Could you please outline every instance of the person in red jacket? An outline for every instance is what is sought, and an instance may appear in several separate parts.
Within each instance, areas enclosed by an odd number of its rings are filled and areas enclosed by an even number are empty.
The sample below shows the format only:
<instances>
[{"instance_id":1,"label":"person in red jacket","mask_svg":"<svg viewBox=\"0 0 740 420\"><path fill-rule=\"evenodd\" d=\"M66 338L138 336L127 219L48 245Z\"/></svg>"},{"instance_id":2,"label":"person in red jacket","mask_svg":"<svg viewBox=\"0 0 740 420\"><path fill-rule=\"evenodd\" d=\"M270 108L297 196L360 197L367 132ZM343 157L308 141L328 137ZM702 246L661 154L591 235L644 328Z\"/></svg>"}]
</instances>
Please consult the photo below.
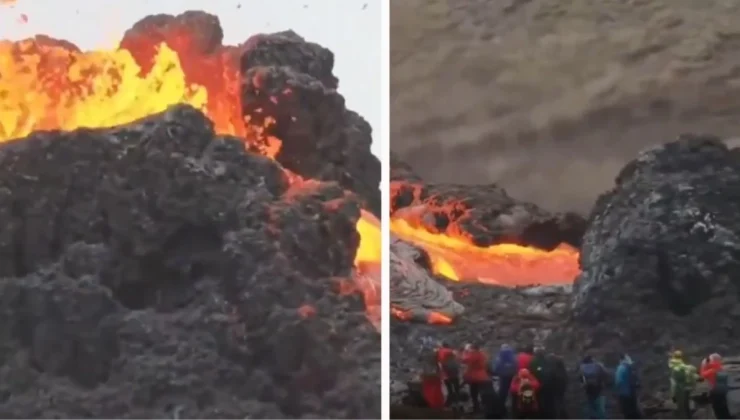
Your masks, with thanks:
<instances>
[{"instance_id":1,"label":"person in red jacket","mask_svg":"<svg viewBox=\"0 0 740 420\"><path fill-rule=\"evenodd\" d=\"M540 383L537 379L527 368L520 369L517 375L513 380L511 386L510 391L512 395L512 410L515 418L522 419L532 419L539 418L539 406L537 398L537 392L540 387Z\"/></svg>"},{"instance_id":2,"label":"person in red jacket","mask_svg":"<svg viewBox=\"0 0 740 420\"><path fill-rule=\"evenodd\" d=\"M468 344L465 349L462 356L462 361L466 367L463 377L464 381L468 384L474 411L479 413L481 404L480 395L481 388L490 380L488 372L488 359L484 352L476 345Z\"/></svg>"},{"instance_id":3,"label":"person in red jacket","mask_svg":"<svg viewBox=\"0 0 740 420\"><path fill-rule=\"evenodd\" d=\"M700 376L710 384L710 392L709 396L716 419L728 419L732 418L728 408L727 394L729 390L729 379L727 373L723 367L721 356L715 353L710 356L702 362L700 369Z\"/></svg>"},{"instance_id":4,"label":"person in red jacket","mask_svg":"<svg viewBox=\"0 0 740 420\"><path fill-rule=\"evenodd\" d=\"M517 360L519 369L528 369L531 362L534 356L534 350L532 345L522 348L521 350L517 355Z\"/></svg>"}]
</instances>

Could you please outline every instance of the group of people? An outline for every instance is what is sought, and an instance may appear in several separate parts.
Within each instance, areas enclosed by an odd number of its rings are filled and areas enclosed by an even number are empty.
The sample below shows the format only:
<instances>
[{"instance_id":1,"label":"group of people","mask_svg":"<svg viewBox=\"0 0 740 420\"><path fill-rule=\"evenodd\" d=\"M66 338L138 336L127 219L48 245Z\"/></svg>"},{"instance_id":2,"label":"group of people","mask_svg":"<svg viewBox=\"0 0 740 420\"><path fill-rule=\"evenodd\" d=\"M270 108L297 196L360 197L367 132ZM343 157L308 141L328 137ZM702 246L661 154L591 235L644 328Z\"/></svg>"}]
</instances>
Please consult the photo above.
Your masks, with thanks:
<instances>
[{"instance_id":1,"label":"group of people","mask_svg":"<svg viewBox=\"0 0 740 420\"><path fill-rule=\"evenodd\" d=\"M732 416L729 409L727 396L730 388L729 383L729 375L723 364L721 355L715 353L702 360L698 370L695 366L685 362L683 355L680 350L675 350L667 362L670 373L670 388L671 396L677 407L677 415L681 418L692 418L691 401L691 394L698 382L706 381L709 386L709 399L716 419L731 419Z\"/></svg>"},{"instance_id":2,"label":"group of people","mask_svg":"<svg viewBox=\"0 0 740 420\"><path fill-rule=\"evenodd\" d=\"M543 348L530 346L517 351L509 345L502 345L496 358L491 358L478 346L469 343L462 351L456 351L444 342L436 350L437 382L442 381L447 391L447 397L444 404L455 409L459 407L462 384L467 385L474 411L484 414L486 418L505 418L509 410L514 418L567 418L564 401L568 383L568 374L564 360L555 354L545 352ZM431 387L436 386L432 378Z\"/></svg>"},{"instance_id":3,"label":"group of people","mask_svg":"<svg viewBox=\"0 0 740 420\"><path fill-rule=\"evenodd\" d=\"M487 418L506 418L510 411L512 418L568 418L565 402L569 379L569 374L564 359L553 353L547 353L543 347L527 346L516 351L509 345L503 344L495 357L491 358L478 346L468 343L461 352L444 343L440 343L435 352L435 373L427 382L431 394L439 391L438 404L455 410L460 408L462 386L466 385L475 412L482 414ZM585 356L579 365L580 386L584 398L584 418L606 419L606 392L612 384L622 415L627 419L638 419L642 417L638 400L640 383L638 371L629 355L623 354L616 369L611 370L590 356ZM691 418L690 395L696 383L705 379L710 386L710 398L716 419L731 418L727 403L728 377L719 354L713 354L703 361L699 370L684 361L681 351L674 351L669 359L671 395L676 405L678 418ZM440 396L442 382L447 392L446 399ZM436 398L427 398L428 402Z\"/></svg>"}]
</instances>

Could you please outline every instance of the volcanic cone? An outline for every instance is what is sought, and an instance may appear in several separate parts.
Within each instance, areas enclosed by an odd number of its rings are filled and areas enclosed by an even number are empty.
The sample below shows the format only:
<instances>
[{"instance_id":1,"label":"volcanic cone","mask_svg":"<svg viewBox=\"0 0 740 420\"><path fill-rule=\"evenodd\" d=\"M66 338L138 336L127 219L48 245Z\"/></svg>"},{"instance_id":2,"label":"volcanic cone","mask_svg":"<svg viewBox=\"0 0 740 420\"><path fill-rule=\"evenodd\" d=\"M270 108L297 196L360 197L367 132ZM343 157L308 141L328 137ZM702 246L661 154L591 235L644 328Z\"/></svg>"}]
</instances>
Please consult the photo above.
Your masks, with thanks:
<instances>
[{"instance_id":1,"label":"volcanic cone","mask_svg":"<svg viewBox=\"0 0 740 420\"><path fill-rule=\"evenodd\" d=\"M83 52L69 43L42 36L18 42L0 42L0 170L0 211L6 224L0 236L2 367L0 375L0 416L8 418L178 418L283 418L287 417L378 418L380 414L380 340L372 321L377 323L379 246L377 221L379 164L370 152L370 127L359 115L345 109L332 72L333 53L290 32L256 36L237 46L221 46L222 32L216 17L198 11L175 16L158 15L145 18L127 31L118 50Z\"/></svg>"}]
</instances>

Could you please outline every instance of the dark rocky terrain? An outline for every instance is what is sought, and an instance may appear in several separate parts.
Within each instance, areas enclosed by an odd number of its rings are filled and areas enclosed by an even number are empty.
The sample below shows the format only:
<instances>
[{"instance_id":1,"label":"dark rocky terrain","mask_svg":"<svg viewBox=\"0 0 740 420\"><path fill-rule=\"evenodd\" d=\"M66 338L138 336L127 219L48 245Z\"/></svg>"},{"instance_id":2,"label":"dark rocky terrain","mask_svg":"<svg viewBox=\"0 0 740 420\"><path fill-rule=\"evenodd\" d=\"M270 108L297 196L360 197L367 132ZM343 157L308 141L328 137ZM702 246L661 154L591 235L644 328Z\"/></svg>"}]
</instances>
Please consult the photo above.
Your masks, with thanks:
<instances>
[{"instance_id":1,"label":"dark rocky terrain","mask_svg":"<svg viewBox=\"0 0 740 420\"><path fill-rule=\"evenodd\" d=\"M687 134L676 141L642 152L620 172L613 188L598 199L591 216L581 250L582 275L576 280L570 325L561 329L552 342L560 348L591 352L607 359L615 357L618 351L625 349L641 361L647 389L665 389L665 355L673 348L680 348L696 363L711 352L735 356L740 349L737 319L740 315L740 283L734 275L740 263L740 220L738 210L740 199L740 156L737 149L731 151L718 137ZM737 396L735 411L740 410L740 396Z\"/></svg>"},{"instance_id":2,"label":"dark rocky terrain","mask_svg":"<svg viewBox=\"0 0 740 420\"><path fill-rule=\"evenodd\" d=\"M739 345L736 321L740 304L737 280L731 275L737 271L740 230L737 206L740 176L740 153L729 148L717 137L686 134L674 142L642 152L621 171L613 188L599 198L590 216L581 249L582 274L575 282L572 293L566 288L547 288L503 289L471 283L448 282L438 279L465 310L450 326L403 323L396 320L392 323L392 370L397 402L404 396L406 381L414 377L420 367L419 355L425 340L444 340L457 347L469 342L480 342L489 350L497 349L500 344L538 343L567 358L575 380L577 363L584 354L592 354L611 366L615 366L619 352L627 351L639 364L643 378L643 403L647 416L654 418L670 418L672 414L667 395L668 382L666 360L671 349L680 348L696 365L711 352L720 352L736 364ZM740 375L739 371L733 378L732 409L740 411ZM569 398L572 413L577 416L581 396L576 387L571 387ZM696 401L703 401L699 395L705 388L699 386Z\"/></svg>"},{"instance_id":3,"label":"dark rocky terrain","mask_svg":"<svg viewBox=\"0 0 740 420\"><path fill-rule=\"evenodd\" d=\"M39 132L0 145L0 212L6 224L0 234L0 418L380 418L380 337L367 318L362 295L340 293L339 279L351 278L359 237L356 226L362 206L379 207L379 163L370 152L370 127L358 115L346 110L332 74L333 53L290 32L257 36L232 51L240 56L245 80L241 88L245 116L268 102L270 92L292 88L293 98L269 109L274 116L301 115L301 120L279 119L268 134L279 136L284 145L276 161L245 149L244 139L215 135L212 122L201 112L184 105L171 106L166 112L113 128ZM157 15L143 20L126 35L126 43L152 35L175 45L179 35L199 35L197 41L170 46L211 52L219 48L222 36L217 17L190 11L180 16ZM310 181L290 184L285 167Z\"/></svg>"}]
</instances>

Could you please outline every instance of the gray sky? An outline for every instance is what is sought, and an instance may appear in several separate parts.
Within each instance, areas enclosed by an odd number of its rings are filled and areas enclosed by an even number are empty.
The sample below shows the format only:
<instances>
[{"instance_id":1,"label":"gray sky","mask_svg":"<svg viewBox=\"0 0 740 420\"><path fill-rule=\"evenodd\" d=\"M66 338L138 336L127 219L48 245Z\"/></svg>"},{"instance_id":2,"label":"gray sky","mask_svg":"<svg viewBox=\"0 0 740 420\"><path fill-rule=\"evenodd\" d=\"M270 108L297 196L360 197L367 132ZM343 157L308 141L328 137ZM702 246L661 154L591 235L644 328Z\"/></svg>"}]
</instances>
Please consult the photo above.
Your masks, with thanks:
<instances>
[{"instance_id":1,"label":"gray sky","mask_svg":"<svg viewBox=\"0 0 740 420\"><path fill-rule=\"evenodd\" d=\"M339 90L346 98L347 106L361 114L373 127L373 153L379 154L381 107L381 2L376 0L154 0L19 0L12 8L0 6L0 39L18 40L40 33L71 41L83 49L111 48L119 40L123 32L143 16L159 13L177 14L187 10L203 10L219 16L224 32L224 44L235 44L243 41L253 34L291 29L310 41L316 42L332 50L335 55L335 73L340 80ZM22 22L21 13L27 17L27 22Z\"/></svg>"}]
</instances>

